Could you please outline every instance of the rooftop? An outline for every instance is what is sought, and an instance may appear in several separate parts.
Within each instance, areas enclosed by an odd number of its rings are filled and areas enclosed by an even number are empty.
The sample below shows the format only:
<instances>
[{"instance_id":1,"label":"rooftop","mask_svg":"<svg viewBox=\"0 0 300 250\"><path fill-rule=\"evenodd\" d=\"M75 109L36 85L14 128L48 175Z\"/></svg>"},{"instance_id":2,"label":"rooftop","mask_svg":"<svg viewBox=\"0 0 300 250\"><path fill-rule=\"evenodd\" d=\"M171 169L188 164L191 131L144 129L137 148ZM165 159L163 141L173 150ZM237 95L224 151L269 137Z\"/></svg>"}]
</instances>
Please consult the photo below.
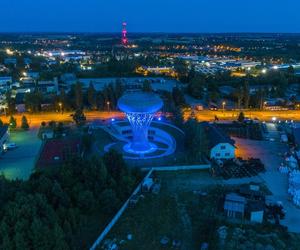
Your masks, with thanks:
<instances>
[{"instance_id":1,"label":"rooftop","mask_svg":"<svg viewBox=\"0 0 300 250\"><path fill-rule=\"evenodd\" d=\"M202 125L204 129L208 136L209 142L209 147L212 148L219 144L220 143L227 143L232 145L233 146L235 145L235 141L228 136L224 131L215 125L207 122L202 122Z\"/></svg>"}]
</instances>

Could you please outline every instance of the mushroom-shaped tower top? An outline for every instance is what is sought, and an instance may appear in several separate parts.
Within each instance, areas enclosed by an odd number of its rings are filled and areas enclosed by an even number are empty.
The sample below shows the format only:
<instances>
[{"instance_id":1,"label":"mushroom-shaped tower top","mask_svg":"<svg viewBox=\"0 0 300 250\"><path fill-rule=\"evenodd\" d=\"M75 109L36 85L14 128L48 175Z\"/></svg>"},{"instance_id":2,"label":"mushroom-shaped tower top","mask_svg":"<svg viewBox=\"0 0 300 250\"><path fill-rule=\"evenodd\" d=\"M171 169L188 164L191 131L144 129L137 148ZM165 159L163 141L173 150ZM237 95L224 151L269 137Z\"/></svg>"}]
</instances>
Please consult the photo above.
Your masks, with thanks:
<instances>
[{"instance_id":1,"label":"mushroom-shaped tower top","mask_svg":"<svg viewBox=\"0 0 300 250\"><path fill-rule=\"evenodd\" d=\"M118 101L118 105L119 109L126 113L154 113L158 111L163 106L163 102L159 96L155 94L151 93L143 92L135 92L133 93L129 93L122 96Z\"/></svg>"}]
</instances>

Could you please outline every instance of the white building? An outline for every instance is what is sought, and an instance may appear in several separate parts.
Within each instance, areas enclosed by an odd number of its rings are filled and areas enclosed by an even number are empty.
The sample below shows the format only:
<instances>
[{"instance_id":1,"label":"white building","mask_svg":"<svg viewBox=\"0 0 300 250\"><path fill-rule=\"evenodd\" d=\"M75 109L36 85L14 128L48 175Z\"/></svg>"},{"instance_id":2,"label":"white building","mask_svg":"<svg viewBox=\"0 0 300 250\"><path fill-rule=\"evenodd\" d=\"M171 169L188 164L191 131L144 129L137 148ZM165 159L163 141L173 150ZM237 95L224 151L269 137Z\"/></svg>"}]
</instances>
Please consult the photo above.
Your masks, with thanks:
<instances>
[{"instance_id":1,"label":"white building","mask_svg":"<svg viewBox=\"0 0 300 250\"><path fill-rule=\"evenodd\" d=\"M209 149L209 155L211 159L231 159L235 158L235 141L230 138L225 132L213 124L211 124L207 122L203 122L202 125L206 134L208 139Z\"/></svg>"}]
</instances>

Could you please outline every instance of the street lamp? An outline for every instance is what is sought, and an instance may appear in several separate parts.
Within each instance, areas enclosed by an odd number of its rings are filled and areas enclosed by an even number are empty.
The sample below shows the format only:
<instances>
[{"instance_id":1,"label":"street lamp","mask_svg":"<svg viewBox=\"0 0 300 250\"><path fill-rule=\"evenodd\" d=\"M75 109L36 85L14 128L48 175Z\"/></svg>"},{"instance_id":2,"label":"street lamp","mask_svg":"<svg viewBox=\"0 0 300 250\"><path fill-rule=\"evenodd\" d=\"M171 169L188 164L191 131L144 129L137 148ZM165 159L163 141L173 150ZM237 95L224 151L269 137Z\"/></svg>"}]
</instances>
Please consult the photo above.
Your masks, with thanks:
<instances>
[{"instance_id":1,"label":"street lamp","mask_svg":"<svg viewBox=\"0 0 300 250\"><path fill-rule=\"evenodd\" d=\"M267 101L264 101L263 104L263 109L265 109L267 104Z\"/></svg>"},{"instance_id":2,"label":"street lamp","mask_svg":"<svg viewBox=\"0 0 300 250\"><path fill-rule=\"evenodd\" d=\"M224 100L222 103L223 111L224 114L226 102Z\"/></svg>"},{"instance_id":3,"label":"street lamp","mask_svg":"<svg viewBox=\"0 0 300 250\"><path fill-rule=\"evenodd\" d=\"M58 104L60 108L60 112L63 113L63 111L62 106L63 106L62 102L59 102Z\"/></svg>"},{"instance_id":4,"label":"street lamp","mask_svg":"<svg viewBox=\"0 0 300 250\"><path fill-rule=\"evenodd\" d=\"M110 102L108 100L106 104L107 104L108 111L110 111Z\"/></svg>"}]
</instances>

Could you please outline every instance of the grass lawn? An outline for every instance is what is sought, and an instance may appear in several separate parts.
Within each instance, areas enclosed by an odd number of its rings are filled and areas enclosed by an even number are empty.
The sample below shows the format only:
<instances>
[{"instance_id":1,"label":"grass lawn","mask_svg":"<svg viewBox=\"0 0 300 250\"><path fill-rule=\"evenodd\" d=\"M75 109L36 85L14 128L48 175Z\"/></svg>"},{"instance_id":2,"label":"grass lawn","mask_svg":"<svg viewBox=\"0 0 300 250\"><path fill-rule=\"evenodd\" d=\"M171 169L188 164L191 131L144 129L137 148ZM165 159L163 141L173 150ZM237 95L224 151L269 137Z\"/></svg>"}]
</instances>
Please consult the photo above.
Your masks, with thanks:
<instances>
[{"instance_id":1,"label":"grass lawn","mask_svg":"<svg viewBox=\"0 0 300 250\"><path fill-rule=\"evenodd\" d=\"M97 148L100 152L104 153L104 147L109 144L115 141L109 134L102 129L99 129L95 130L93 135L95 139Z\"/></svg>"},{"instance_id":2,"label":"grass lawn","mask_svg":"<svg viewBox=\"0 0 300 250\"><path fill-rule=\"evenodd\" d=\"M182 226L179 214L176 208L176 198L166 195L161 195L157 196L149 193L143 200L140 200L136 207L127 209L124 215L113 229L109 237L116 238L119 240L126 239L128 234L132 234L133 240L125 242L120 248L120 250L124 249L137 250L143 249L146 250L161 249L160 239L165 236L171 239L181 239ZM171 249L171 247L167 247L166 249Z\"/></svg>"}]
</instances>

